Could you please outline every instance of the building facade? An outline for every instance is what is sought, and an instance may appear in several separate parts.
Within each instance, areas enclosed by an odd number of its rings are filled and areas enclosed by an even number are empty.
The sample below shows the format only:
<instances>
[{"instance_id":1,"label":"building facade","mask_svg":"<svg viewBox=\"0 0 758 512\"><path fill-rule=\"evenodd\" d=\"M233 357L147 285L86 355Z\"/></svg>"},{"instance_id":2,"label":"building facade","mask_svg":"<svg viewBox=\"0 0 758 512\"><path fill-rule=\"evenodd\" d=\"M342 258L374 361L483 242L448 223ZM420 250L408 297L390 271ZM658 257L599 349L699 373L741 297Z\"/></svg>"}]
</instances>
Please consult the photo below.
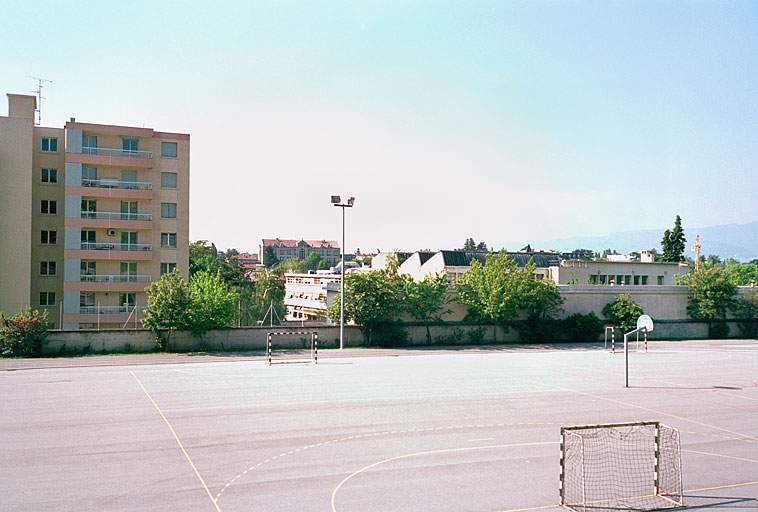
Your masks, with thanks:
<instances>
[{"instance_id":1,"label":"building facade","mask_svg":"<svg viewBox=\"0 0 758 512\"><path fill-rule=\"evenodd\" d=\"M285 273L285 296L284 301L286 313L285 320L289 322L329 322L325 312L332 302L341 282L341 274L337 273L318 272L305 274L297 273Z\"/></svg>"},{"instance_id":2,"label":"building facade","mask_svg":"<svg viewBox=\"0 0 758 512\"><path fill-rule=\"evenodd\" d=\"M3 196L0 207L0 310L9 316L28 306L38 309L47 309L54 328L118 328L138 326L147 304L146 286L175 268L187 279L189 253L189 162L190 138L188 134L159 132L152 129L76 122L73 118L62 128L34 126L35 96L8 94L9 116L0 118L0 174Z\"/></svg>"},{"instance_id":3,"label":"building facade","mask_svg":"<svg viewBox=\"0 0 758 512\"><path fill-rule=\"evenodd\" d=\"M259 248L259 257L262 265L269 267L272 263L266 260L266 249L270 247L279 262L283 262L289 259L294 258L301 260L305 260L310 253L317 252L328 265L333 266L337 264L341 258L341 253L339 245L336 241L320 240L307 240L281 239L277 238L275 239L263 239Z\"/></svg>"}]
</instances>

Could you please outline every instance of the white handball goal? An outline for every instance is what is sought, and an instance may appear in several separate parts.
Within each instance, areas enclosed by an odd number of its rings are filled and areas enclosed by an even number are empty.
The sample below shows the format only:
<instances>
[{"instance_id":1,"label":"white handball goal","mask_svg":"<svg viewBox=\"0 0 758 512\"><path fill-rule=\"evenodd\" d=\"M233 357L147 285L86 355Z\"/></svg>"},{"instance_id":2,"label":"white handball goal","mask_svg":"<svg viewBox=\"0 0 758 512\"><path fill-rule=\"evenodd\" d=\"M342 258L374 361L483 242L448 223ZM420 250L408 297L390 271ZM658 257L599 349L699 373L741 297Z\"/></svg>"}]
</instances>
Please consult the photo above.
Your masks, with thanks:
<instances>
[{"instance_id":1,"label":"white handball goal","mask_svg":"<svg viewBox=\"0 0 758 512\"><path fill-rule=\"evenodd\" d=\"M282 332L267 332L267 365L271 365L277 363L307 363L318 364L318 334L314 331L307 331L293 332L286 331ZM301 344L301 348L292 348L295 338ZM283 341L278 344L274 343L274 339ZM284 341L289 341L289 343L284 343Z\"/></svg>"},{"instance_id":2,"label":"white handball goal","mask_svg":"<svg viewBox=\"0 0 758 512\"><path fill-rule=\"evenodd\" d=\"M579 512L642 511L658 510L683 506L680 435L677 429L655 422L638 422L613 424L565 427L561 427L560 494L560 505Z\"/></svg>"}]
</instances>

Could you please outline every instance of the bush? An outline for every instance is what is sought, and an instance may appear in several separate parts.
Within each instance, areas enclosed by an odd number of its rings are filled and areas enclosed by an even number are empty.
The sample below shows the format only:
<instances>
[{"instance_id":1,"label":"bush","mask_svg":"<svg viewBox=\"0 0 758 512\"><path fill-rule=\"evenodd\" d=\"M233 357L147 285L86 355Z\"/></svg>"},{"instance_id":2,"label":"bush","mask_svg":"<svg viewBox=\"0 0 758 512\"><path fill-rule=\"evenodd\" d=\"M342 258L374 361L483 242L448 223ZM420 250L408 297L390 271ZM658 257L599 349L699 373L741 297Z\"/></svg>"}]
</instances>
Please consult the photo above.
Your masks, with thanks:
<instances>
[{"instance_id":1,"label":"bush","mask_svg":"<svg viewBox=\"0 0 758 512\"><path fill-rule=\"evenodd\" d=\"M593 312L588 313L590 314L585 315L578 313L569 316L563 322L564 338L570 342L590 342L597 341L598 337L603 334L604 326L603 321Z\"/></svg>"},{"instance_id":2,"label":"bush","mask_svg":"<svg viewBox=\"0 0 758 512\"><path fill-rule=\"evenodd\" d=\"M717 322L719 323L714 323L709 326L709 338L714 339L724 339L728 338L730 330L728 324L725 322Z\"/></svg>"},{"instance_id":3,"label":"bush","mask_svg":"<svg viewBox=\"0 0 758 512\"><path fill-rule=\"evenodd\" d=\"M28 306L25 310L10 318L0 313L0 355L12 357L40 357L42 353L42 348L46 342L51 325L48 319L47 309L41 312Z\"/></svg>"},{"instance_id":4,"label":"bush","mask_svg":"<svg viewBox=\"0 0 758 512\"><path fill-rule=\"evenodd\" d=\"M627 332L635 329L637 320L644 312L641 306L631 298L630 294L622 294L616 297L613 302L607 304L602 310L602 314L611 322L621 327L623 331Z\"/></svg>"},{"instance_id":5,"label":"bush","mask_svg":"<svg viewBox=\"0 0 758 512\"><path fill-rule=\"evenodd\" d=\"M408 333L404 328L402 322L397 321L393 322L384 322L376 323L371 325L371 332L369 346L373 346L385 348L398 347L403 346L407 344Z\"/></svg>"},{"instance_id":6,"label":"bush","mask_svg":"<svg viewBox=\"0 0 758 512\"><path fill-rule=\"evenodd\" d=\"M519 333L519 339L525 342L537 342L542 343L560 341L562 321L558 320L535 318L533 317L518 323L514 326Z\"/></svg>"}]
</instances>

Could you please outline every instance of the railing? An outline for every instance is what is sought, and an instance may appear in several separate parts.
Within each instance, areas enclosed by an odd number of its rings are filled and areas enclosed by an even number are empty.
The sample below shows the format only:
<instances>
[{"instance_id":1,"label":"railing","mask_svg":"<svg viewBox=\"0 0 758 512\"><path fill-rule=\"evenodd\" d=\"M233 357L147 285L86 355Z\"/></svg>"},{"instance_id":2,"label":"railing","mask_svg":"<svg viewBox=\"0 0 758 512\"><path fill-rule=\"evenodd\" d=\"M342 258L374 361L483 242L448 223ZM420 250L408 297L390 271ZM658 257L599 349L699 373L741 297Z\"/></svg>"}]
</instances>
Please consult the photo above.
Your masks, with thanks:
<instances>
[{"instance_id":1,"label":"railing","mask_svg":"<svg viewBox=\"0 0 758 512\"><path fill-rule=\"evenodd\" d=\"M144 313L147 308L146 306L139 306L126 305L122 306L80 306L79 311L80 314L125 314L130 313L135 310L139 313Z\"/></svg>"},{"instance_id":2,"label":"railing","mask_svg":"<svg viewBox=\"0 0 758 512\"><path fill-rule=\"evenodd\" d=\"M81 153L84 154L106 156L122 156L142 158L153 159L153 151L130 150L110 148L101 148L83 147Z\"/></svg>"},{"instance_id":3,"label":"railing","mask_svg":"<svg viewBox=\"0 0 758 512\"><path fill-rule=\"evenodd\" d=\"M90 219L120 220L129 221L152 221L152 214L128 213L117 212L81 211L81 218Z\"/></svg>"},{"instance_id":4,"label":"railing","mask_svg":"<svg viewBox=\"0 0 758 512\"><path fill-rule=\"evenodd\" d=\"M85 282L95 282L100 283L104 282L117 283L149 283L153 280L151 275L92 275L85 274L80 276L80 281Z\"/></svg>"},{"instance_id":5,"label":"railing","mask_svg":"<svg viewBox=\"0 0 758 512\"><path fill-rule=\"evenodd\" d=\"M102 188L111 188L133 190L152 190L152 182L142 182L120 181L122 180L104 178L98 179L81 178L81 186L85 187Z\"/></svg>"},{"instance_id":6,"label":"railing","mask_svg":"<svg viewBox=\"0 0 758 512\"><path fill-rule=\"evenodd\" d=\"M81 250L105 250L128 251L152 251L152 244L127 244L107 243L85 242L81 242Z\"/></svg>"}]
</instances>

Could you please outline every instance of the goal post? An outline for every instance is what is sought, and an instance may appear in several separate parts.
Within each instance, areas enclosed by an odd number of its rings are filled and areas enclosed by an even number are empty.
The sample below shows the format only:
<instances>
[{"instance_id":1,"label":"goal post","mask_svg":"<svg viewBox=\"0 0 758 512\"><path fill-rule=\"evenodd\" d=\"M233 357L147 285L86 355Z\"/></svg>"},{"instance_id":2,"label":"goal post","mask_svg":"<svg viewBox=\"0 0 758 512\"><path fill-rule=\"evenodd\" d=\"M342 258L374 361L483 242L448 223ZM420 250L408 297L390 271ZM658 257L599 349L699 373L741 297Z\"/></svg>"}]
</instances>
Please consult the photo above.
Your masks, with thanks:
<instances>
[{"instance_id":1,"label":"goal post","mask_svg":"<svg viewBox=\"0 0 758 512\"><path fill-rule=\"evenodd\" d=\"M314 331L305 331L293 332L286 331L282 332L267 332L267 365L271 365L274 363L309 363L318 364L318 334ZM301 350L291 350L279 349L274 346L273 339L278 336L295 336L299 337L303 345ZM274 356L275 352L277 356L275 360ZM301 337L306 335L306 339Z\"/></svg>"},{"instance_id":2,"label":"goal post","mask_svg":"<svg viewBox=\"0 0 758 512\"><path fill-rule=\"evenodd\" d=\"M579 512L600 512L624 510L646 511L678 507L683 507L680 435L677 429L655 422L638 422L598 425L561 427L560 490L560 506Z\"/></svg>"}]
</instances>

